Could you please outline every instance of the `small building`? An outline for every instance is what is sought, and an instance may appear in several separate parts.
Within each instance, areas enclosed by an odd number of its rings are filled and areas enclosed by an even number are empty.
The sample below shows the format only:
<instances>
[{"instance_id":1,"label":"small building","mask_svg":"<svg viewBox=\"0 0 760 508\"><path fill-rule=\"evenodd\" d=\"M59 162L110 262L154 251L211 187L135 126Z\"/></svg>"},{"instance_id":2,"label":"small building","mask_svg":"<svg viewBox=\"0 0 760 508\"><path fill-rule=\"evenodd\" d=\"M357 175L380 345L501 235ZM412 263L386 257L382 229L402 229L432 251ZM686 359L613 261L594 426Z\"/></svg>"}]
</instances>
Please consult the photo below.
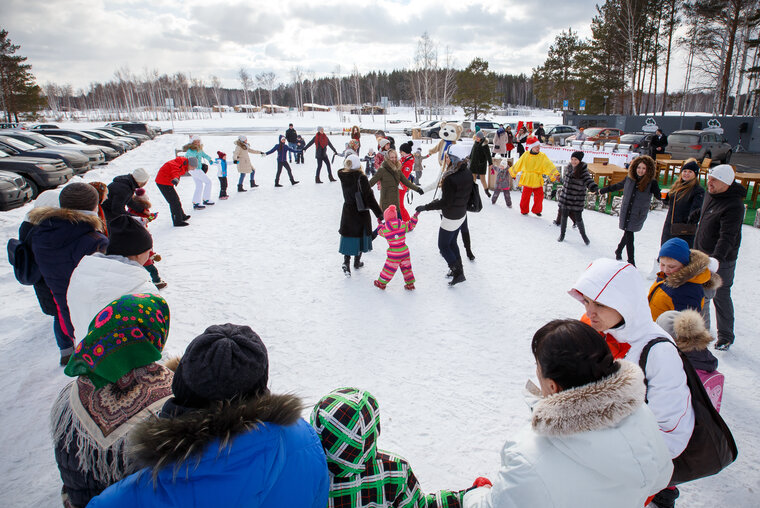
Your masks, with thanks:
<instances>
[{"instance_id":1,"label":"small building","mask_svg":"<svg viewBox=\"0 0 760 508\"><path fill-rule=\"evenodd\" d=\"M231 106L225 105L215 105L211 107L214 112L228 112L233 111L234 107L233 109Z\"/></svg>"},{"instance_id":2,"label":"small building","mask_svg":"<svg viewBox=\"0 0 760 508\"><path fill-rule=\"evenodd\" d=\"M260 109L262 109L257 106L249 104L241 104L233 106L234 111L240 113L240 112L251 113L260 111Z\"/></svg>"},{"instance_id":3,"label":"small building","mask_svg":"<svg viewBox=\"0 0 760 508\"><path fill-rule=\"evenodd\" d=\"M287 107L271 104L266 104L262 105L261 110L265 113L278 113L287 112L288 108Z\"/></svg>"},{"instance_id":4,"label":"small building","mask_svg":"<svg viewBox=\"0 0 760 508\"><path fill-rule=\"evenodd\" d=\"M372 115L381 115L385 113L385 109L381 106L371 105L366 104L361 106L361 108L353 106L350 112L351 114Z\"/></svg>"},{"instance_id":5,"label":"small building","mask_svg":"<svg viewBox=\"0 0 760 508\"><path fill-rule=\"evenodd\" d=\"M320 111L325 112L330 111L330 107L328 106L312 103L304 103L303 106L303 110L306 111Z\"/></svg>"}]
</instances>

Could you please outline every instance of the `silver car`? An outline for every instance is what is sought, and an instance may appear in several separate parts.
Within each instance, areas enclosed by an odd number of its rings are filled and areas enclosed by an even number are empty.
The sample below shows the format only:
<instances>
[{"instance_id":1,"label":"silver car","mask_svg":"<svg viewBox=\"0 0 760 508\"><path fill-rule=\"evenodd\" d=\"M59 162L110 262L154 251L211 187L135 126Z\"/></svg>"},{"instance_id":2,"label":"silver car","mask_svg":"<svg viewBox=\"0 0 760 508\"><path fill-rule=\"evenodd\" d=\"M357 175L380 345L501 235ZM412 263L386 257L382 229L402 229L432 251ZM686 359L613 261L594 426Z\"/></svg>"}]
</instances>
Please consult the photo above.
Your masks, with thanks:
<instances>
[{"instance_id":1,"label":"silver car","mask_svg":"<svg viewBox=\"0 0 760 508\"><path fill-rule=\"evenodd\" d=\"M693 157L700 161L707 158L724 163L728 163L732 153L732 146L728 143L723 135L712 131L684 130L680 130L674 132L667 137L668 144L666 148L666 152L670 153L674 159L685 159Z\"/></svg>"},{"instance_id":2,"label":"silver car","mask_svg":"<svg viewBox=\"0 0 760 508\"><path fill-rule=\"evenodd\" d=\"M567 138L572 135L577 135L579 131L576 127L569 125L554 125L546 134L546 138L551 144L564 146Z\"/></svg>"}]
</instances>

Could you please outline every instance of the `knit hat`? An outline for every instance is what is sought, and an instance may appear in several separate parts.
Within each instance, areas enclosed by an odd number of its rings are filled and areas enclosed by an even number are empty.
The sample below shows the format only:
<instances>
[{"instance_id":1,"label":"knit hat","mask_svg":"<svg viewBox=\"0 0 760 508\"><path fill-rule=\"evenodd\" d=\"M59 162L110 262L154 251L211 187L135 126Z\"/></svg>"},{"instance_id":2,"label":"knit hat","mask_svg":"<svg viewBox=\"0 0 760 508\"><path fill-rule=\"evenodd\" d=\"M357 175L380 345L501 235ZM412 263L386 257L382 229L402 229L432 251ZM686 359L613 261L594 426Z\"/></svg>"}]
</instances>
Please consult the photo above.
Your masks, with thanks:
<instances>
[{"instance_id":1,"label":"knit hat","mask_svg":"<svg viewBox=\"0 0 760 508\"><path fill-rule=\"evenodd\" d=\"M386 138L382 138L378 141L378 145L381 149L390 144L390 141Z\"/></svg>"},{"instance_id":2,"label":"knit hat","mask_svg":"<svg viewBox=\"0 0 760 508\"><path fill-rule=\"evenodd\" d=\"M123 296L104 307L90 323L87 334L76 347L64 371L69 377L87 376L97 388L116 382L133 369L144 366L159 360L169 332L170 314L168 305L161 296L150 294L134 294Z\"/></svg>"},{"instance_id":3,"label":"knit hat","mask_svg":"<svg viewBox=\"0 0 760 508\"><path fill-rule=\"evenodd\" d=\"M690 251L688 243L684 240L680 238L671 238L662 245L657 258L666 257L674 259L684 265L688 264L690 260Z\"/></svg>"},{"instance_id":4,"label":"knit hat","mask_svg":"<svg viewBox=\"0 0 760 508\"><path fill-rule=\"evenodd\" d=\"M153 243L152 237L147 228L131 217L127 215L119 215L109 222L109 243L107 250L107 255L136 256L152 249Z\"/></svg>"},{"instance_id":5,"label":"knit hat","mask_svg":"<svg viewBox=\"0 0 760 508\"><path fill-rule=\"evenodd\" d=\"M200 136L196 135L190 135L190 142L192 143L197 141L198 142L202 141L201 140Z\"/></svg>"},{"instance_id":6,"label":"knit hat","mask_svg":"<svg viewBox=\"0 0 760 508\"><path fill-rule=\"evenodd\" d=\"M131 173L136 182L141 183L145 183L149 181L149 176L146 170L142 168L138 168L134 170Z\"/></svg>"},{"instance_id":7,"label":"knit hat","mask_svg":"<svg viewBox=\"0 0 760 508\"><path fill-rule=\"evenodd\" d=\"M227 154L221 151L217 151L217 154L218 158L223 159L225 159Z\"/></svg>"},{"instance_id":8,"label":"knit hat","mask_svg":"<svg viewBox=\"0 0 760 508\"><path fill-rule=\"evenodd\" d=\"M346 158L344 163L344 167L352 169L360 169L361 167L361 162L358 156L354 154L351 154Z\"/></svg>"},{"instance_id":9,"label":"knit hat","mask_svg":"<svg viewBox=\"0 0 760 508\"><path fill-rule=\"evenodd\" d=\"M238 141L243 142L241 143L246 143L247 141L247 137L243 135L239 135L238 137Z\"/></svg>"},{"instance_id":10,"label":"knit hat","mask_svg":"<svg viewBox=\"0 0 760 508\"><path fill-rule=\"evenodd\" d=\"M540 142L536 136L530 136L526 139L525 146L527 150L531 150L533 147L540 146Z\"/></svg>"},{"instance_id":11,"label":"knit hat","mask_svg":"<svg viewBox=\"0 0 760 508\"><path fill-rule=\"evenodd\" d=\"M411 154L413 147L413 142L412 144L411 140L400 145L399 148L400 151L409 154Z\"/></svg>"},{"instance_id":12,"label":"knit hat","mask_svg":"<svg viewBox=\"0 0 760 508\"><path fill-rule=\"evenodd\" d=\"M735 178L735 173L731 165L726 164L722 164L713 168L709 171L708 175L728 185L730 185L734 182Z\"/></svg>"},{"instance_id":13,"label":"knit hat","mask_svg":"<svg viewBox=\"0 0 760 508\"><path fill-rule=\"evenodd\" d=\"M580 151L576 151L571 154L571 158L575 158L579 160L580 161L582 161L584 156L584 152Z\"/></svg>"},{"instance_id":14,"label":"knit hat","mask_svg":"<svg viewBox=\"0 0 760 508\"><path fill-rule=\"evenodd\" d=\"M684 170L689 170L693 172L698 174L700 169L698 164L694 161L690 161L683 165L684 166L680 169L683 171Z\"/></svg>"},{"instance_id":15,"label":"knit hat","mask_svg":"<svg viewBox=\"0 0 760 508\"><path fill-rule=\"evenodd\" d=\"M482 130L478 130L475 134L475 138L477 138L481 140L485 139L485 135L483 131Z\"/></svg>"},{"instance_id":16,"label":"knit hat","mask_svg":"<svg viewBox=\"0 0 760 508\"><path fill-rule=\"evenodd\" d=\"M181 406L196 408L206 407L210 402L226 400L238 396L246 397L259 395L266 389L268 378L268 356L266 348L260 338L250 327L228 324L212 325L190 343L180 361L175 372L172 387L176 403Z\"/></svg>"},{"instance_id":17,"label":"knit hat","mask_svg":"<svg viewBox=\"0 0 760 508\"><path fill-rule=\"evenodd\" d=\"M383 217L386 222L388 221L395 220L398 218L397 210L396 206L392 204L388 206L384 212Z\"/></svg>"},{"instance_id":18,"label":"knit hat","mask_svg":"<svg viewBox=\"0 0 760 508\"><path fill-rule=\"evenodd\" d=\"M418 147L415 151L420 153L422 152L422 148L420 147Z\"/></svg>"},{"instance_id":19,"label":"knit hat","mask_svg":"<svg viewBox=\"0 0 760 508\"><path fill-rule=\"evenodd\" d=\"M681 351L686 352L702 350L706 349L713 338L705 327L703 317L695 310L691 309L687 309L682 311L667 311L663 313L657 318L656 323L666 331L674 340Z\"/></svg>"},{"instance_id":20,"label":"knit hat","mask_svg":"<svg viewBox=\"0 0 760 508\"><path fill-rule=\"evenodd\" d=\"M60 208L85 211L95 211L99 203L99 193L94 187L86 183L75 182L67 185L62 189L59 195L59 202Z\"/></svg>"}]
</instances>

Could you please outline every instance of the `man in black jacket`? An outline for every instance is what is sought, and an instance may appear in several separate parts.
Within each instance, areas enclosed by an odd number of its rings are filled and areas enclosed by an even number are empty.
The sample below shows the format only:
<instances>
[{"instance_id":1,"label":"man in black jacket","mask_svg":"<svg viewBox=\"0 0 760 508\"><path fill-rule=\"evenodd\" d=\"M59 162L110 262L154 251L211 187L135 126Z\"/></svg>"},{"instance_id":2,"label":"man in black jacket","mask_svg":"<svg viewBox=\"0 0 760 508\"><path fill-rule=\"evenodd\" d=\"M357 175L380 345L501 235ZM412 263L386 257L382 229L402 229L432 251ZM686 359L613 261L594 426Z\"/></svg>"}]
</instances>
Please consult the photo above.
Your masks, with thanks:
<instances>
[{"instance_id":1,"label":"man in black jacket","mask_svg":"<svg viewBox=\"0 0 760 508\"><path fill-rule=\"evenodd\" d=\"M710 299L715 305L718 338L714 348L727 351L734 341L734 310L730 292L734 278L734 274L741 238L741 230L745 212L743 201L746 195L746 189L740 184L734 181L735 173L731 165L723 164L712 169L708 176L708 192L704 199L700 221L695 240L695 248L718 260L720 264L717 274L722 278L722 285L717 290L705 290L705 303L702 311L706 326L710 328Z\"/></svg>"},{"instance_id":2,"label":"man in black jacket","mask_svg":"<svg viewBox=\"0 0 760 508\"><path fill-rule=\"evenodd\" d=\"M538 123L538 127L535 131L534 135L537 137L540 143L545 143L546 141L546 134L542 123Z\"/></svg>"},{"instance_id":3,"label":"man in black jacket","mask_svg":"<svg viewBox=\"0 0 760 508\"><path fill-rule=\"evenodd\" d=\"M656 155L666 153L665 150L668 145L668 141L662 130L663 129L657 129L655 135L652 139L650 143L651 156L656 159Z\"/></svg>"},{"instance_id":4,"label":"man in black jacket","mask_svg":"<svg viewBox=\"0 0 760 508\"><path fill-rule=\"evenodd\" d=\"M127 206L133 210L139 212L143 212L145 208L142 204L133 201L134 191L139 187L144 187L149 179L147 171L142 168L137 168L130 174L118 176L113 179L112 183L108 185L108 197L102 204L103 211L107 222L109 222L118 216L127 214Z\"/></svg>"},{"instance_id":5,"label":"man in black jacket","mask_svg":"<svg viewBox=\"0 0 760 508\"><path fill-rule=\"evenodd\" d=\"M290 148L295 151L298 147L298 135L292 123L290 123L288 128L285 133L286 140ZM292 162L292 152L288 152L288 162ZM298 163L298 155L295 155L296 163Z\"/></svg>"}]
</instances>

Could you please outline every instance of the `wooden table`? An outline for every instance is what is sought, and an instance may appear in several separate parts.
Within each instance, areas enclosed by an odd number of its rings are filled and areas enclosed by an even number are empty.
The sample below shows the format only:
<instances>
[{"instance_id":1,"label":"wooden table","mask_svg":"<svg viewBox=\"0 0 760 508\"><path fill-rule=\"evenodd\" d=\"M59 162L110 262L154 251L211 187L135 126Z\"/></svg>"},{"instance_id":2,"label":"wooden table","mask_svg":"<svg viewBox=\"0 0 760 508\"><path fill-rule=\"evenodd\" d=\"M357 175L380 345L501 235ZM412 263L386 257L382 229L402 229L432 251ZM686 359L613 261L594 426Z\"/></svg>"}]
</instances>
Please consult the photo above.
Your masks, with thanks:
<instances>
[{"instance_id":1,"label":"wooden table","mask_svg":"<svg viewBox=\"0 0 760 508\"><path fill-rule=\"evenodd\" d=\"M748 184L753 183L753 188L750 200L751 205L753 208L757 208L756 202L758 196L758 192L760 188L760 173L754 172L756 173L736 172L735 176L738 181L746 188L750 185Z\"/></svg>"},{"instance_id":2,"label":"wooden table","mask_svg":"<svg viewBox=\"0 0 760 508\"><path fill-rule=\"evenodd\" d=\"M660 159L656 161L656 165L658 172L660 169L664 170L664 176L663 183L665 184L669 183L671 171L674 178L675 176L675 169L681 167L687 160L667 159Z\"/></svg>"},{"instance_id":3,"label":"wooden table","mask_svg":"<svg viewBox=\"0 0 760 508\"><path fill-rule=\"evenodd\" d=\"M600 179L604 178L606 182L616 174L627 174L628 170L620 166L612 164L590 163L587 166L597 184L601 186Z\"/></svg>"}]
</instances>

